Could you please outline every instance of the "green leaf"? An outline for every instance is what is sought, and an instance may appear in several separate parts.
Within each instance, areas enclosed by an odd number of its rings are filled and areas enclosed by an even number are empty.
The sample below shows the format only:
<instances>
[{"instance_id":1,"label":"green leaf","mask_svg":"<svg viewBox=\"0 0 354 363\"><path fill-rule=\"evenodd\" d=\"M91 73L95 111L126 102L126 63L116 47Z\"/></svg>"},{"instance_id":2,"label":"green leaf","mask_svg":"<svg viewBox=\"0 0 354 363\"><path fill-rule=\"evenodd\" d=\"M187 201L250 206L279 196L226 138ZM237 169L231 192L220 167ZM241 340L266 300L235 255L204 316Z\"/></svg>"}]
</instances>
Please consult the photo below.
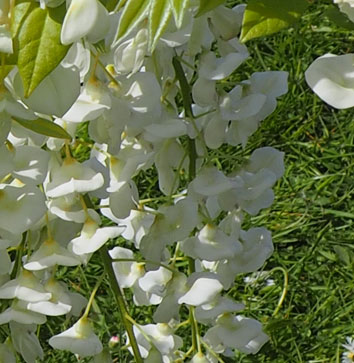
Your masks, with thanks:
<instances>
[{"instance_id":1,"label":"green leaf","mask_svg":"<svg viewBox=\"0 0 354 363\"><path fill-rule=\"evenodd\" d=\"M158 40L162 34L166 27L170 18L172 13L172 9L170 5L170 0L151 0L151 4L149 14L149 48L150 52L153 52Z\"/></svg>"},{"instance_id":2,"label":"green leaf","mask_svg":"<svg viewBox=\"0 0 354 363\"><path fill-rule=\"evenodd\" d=\"M251 39L272 34L282 29L286 28L298 20L298 19L310 4L305 0L250 0L247 5L243 20L241 35L241 41L245 42Z\"/></svg>"},{"instance_id":3,"label":"green leaf","mask_svg":"<svg viewBox=\"0 0 354 363\"><path fill-rule=\"evenodd\" d=\"M337 245L333 247L339 259L346 264L350 266L352 260L348 250L341 246Z\"/></svg>"},{"instance_id":4,"label":"green leaf","mask_svg":"<svg viewBox=\"0 0 354 363\"><path fill-rule=\"evenodd\" d=\"M71 140L72 138L68 132L60 126L51 121L41 118L34 120L28 120L17 118L12 119L22 126L30 130L42 135L63 139L67 139Z\"/></svg>"},{"instance_id":5,"label":"green leaf","mask_svg":"<svg viewBox=\"0 0 354 363\"><path fill-rule=\"evenodd\" d=\"M60 37L62 21L65 13L65 3L61 6L56 8L48 8L44 10L38 7L33 8L30 12L26 14L24 19L18 31L18 43L19 47L18 54L18 64L19 72L23 81L25 97L29 96L43 79L53 70L55 69L64 57L69 49L69 46L62 45L60 41Z\"/></svg>"},{"instance_id":6,"label":"green leaf","mask_svg":"<svg viewBox=\"0 0 354 363\"><path fill-rule=\"evenodd\" d=\"M322 250L317 251L323 256L329 260L334 262L337 261L336 255L333 253L328 251Z\"/></svg>"},{"instance_id":7,"label":"green leaf","mask_svg":"<svg viewBox=\"0 0 354 363\"><path fill-rule=\"evenodd\" d=\"M17 33L25 18L31 10L32 10L36 7L34 3L33 2L25 1L26 2L21 2L15 5L13 13L13 20L11 23L11 30L12 36L13 38L17 36Z\"/></svg>"},{"instance_id":8,"label":"green leaf","mask_svg":"<svg viewBox=\"0 0 354 363\"><path fill-rule=\"evenodd\" d=\"M354 30L354 23L350 21L348 17L343 13L339 10L337 6L334 5L327 8L323 15L325 16L332 22L336 25L345 29L352 30Z\"/></svg>"},{"instance_id":9,"label":"green leaf","mask_svg":"<svg viewBox=\"0 0 354 363\"><path fill-rule=\"evenodd\" d=\"M172 8L172 10L177 28L180 28L182 24L185 12L186 9L190 2L190 0L169 0Z\"/></svg>"},{"instance_id":10,"label":"green leaf","mask_svg":"<svg viewBox=\"0 0 354 363\"><path fill-rule=\"evenodd\" d=\"M225 0L200 0L200 4L197 12L195 16L196 17L198 17L212 10L222 4L225 3Z\"/></svg>"},{"instance_id":11,"label":"green leaf","mask_svg":"<svg viewBox=\"0 0 354 363\"><path fill-rule=\"evenodd\" d=\"M128 0L123 10L120 20L117 33L116 40L120 39L122 37L128 33L141 22L148 12L149 7L151 0Z\"/></svg>"}]
</instances>

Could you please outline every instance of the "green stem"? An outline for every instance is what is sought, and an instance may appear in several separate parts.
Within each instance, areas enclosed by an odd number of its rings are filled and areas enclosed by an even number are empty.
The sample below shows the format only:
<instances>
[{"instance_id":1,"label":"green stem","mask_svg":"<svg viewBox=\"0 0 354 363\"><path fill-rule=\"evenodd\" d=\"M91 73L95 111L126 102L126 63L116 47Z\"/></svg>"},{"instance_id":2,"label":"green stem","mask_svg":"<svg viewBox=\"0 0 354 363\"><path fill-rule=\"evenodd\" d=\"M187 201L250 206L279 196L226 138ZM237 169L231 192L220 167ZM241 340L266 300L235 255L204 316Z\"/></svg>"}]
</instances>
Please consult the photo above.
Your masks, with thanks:
<instances>
[{"instance_id":1,"label":"green stem","mask_svg":"<svg viewBox=\"0 0 354 363\"><path fill-rule=\"evenodd\" d=\"M181 64L177 56L175 56L172 61L175 72L180 85L182 96L184 110L187 117L190 118L191 122L195 125L194 115L192 109L192 99L190 87L188 82L186 78ZM198 328L198 324L195 318L194 313L194 307L190 305L189 310L189 320L191 325L192 341L192 351L201 351L200 340ZM194 139L189 138L188 141L189 167L189 183L196 177L196 167L197 155L195 141ZM195 273L195 263L194 258L188 257L189 270L189 274Z\"/></svg>"},{"instance_id":2,"label":"green stem","mask_svg":"<svg viewBox=\"0 0 354 363\"><path fill-rule=\"evenodd\" d=\"M185 112L186 117L189 118L192 125L203 146L206 155L208 155L208 151L203 138L195 122L195 118L193 114L192 105L192 98L191 93L190 86L187 80L181 64L179 58L175 56L172 61L175 70L176 76L179 82L180 87L182 96L183 105ZM194 160L190 160L190 171L194 172L193 178L190 173L190 180L194 179L195 175L195 163L197 157L194 139L189 139L189 156ZM191 164L193 165L191 171Z\"/></svg>"},{"instance_id":3,"label":"green stem","mask_svg":"<svg viewBox=\"0 0 354 363\"><path fill-rule=\"evenodd\" d=\"M215 357L218 361L218 362L223 363L225 363L215 351L206 343L203 340L201 341L204 347L209 351L211 355Z\"/></svg>"},{"instance_id":4,"label":"green stem","mask_svg":"<svg viewBox=\"0 0 354 363\"><path fill-rule=\"evenodd\" d=\"M21 242L17 249L15 263L13 269L12 268L11 279L12 279L16 278L21 266L22 258L24 249L24 245L26 240L27 235L27 231L25 232L23 232Z\"/></svg>"},{"instance_id":5,"label":"green stem","mask_svg":"<svg viewBox=\"0 0 354 363\"><path fill-rule=\"evenodd\" d=\"M183 106L185 111L186 116L190 118L194 118L192 108L192 99L189 85L182 67L180 62L177 56L174 56L172 62L173 66L175 70L176 76L179 82L182 95Z\"/></svg>"},{"instance_id":6,"label":"green stem","mask_svg":"<svg viewBox=\"0 0 354 363\"><path fill-rule=\"evenodd\" d=\"M133 330L133 326L130 320L130 316L128 312L125 300L117 280L116 279L112 265L112 261L110 257L106 246L102 246L100 250L101 257L104 264L107 275L108 275L111 287L114 292L118 305L121 315L122 320L128 335L129 339L133 352L136 363L143 363L143 359L142 359L136 339Z\"/></svg>"},{"instance_id":7,"label":"green stem","mask_svg":"<svg viewBox=\"0 0 354 363\"><path fill-rule=\"evenodd\" d=\"M288 274L286 270L284 268L280 267L274 267L269 273L269 274L277 270L282 272L284 276L284 281L283 290L278 302L277 306L272 315L273 316L275 316L279 311L285 299L288 289Z\"/></svg>"},{"instance_id":8,"label":"green stem","mask_svg":"<svg viewBox=\"0 0 354 363\"><path fill-rule=\"evenodd\" d=\"M97 281L93 290L91 294L87 305L84 313L82 317L83 318L87 318L91 307L93 303L95 295L96 295L98 289L102 282L105 275L105 273L103 273Z\"/></svg>"},{"instance_id":9,"label":"green stem","mask_svg":"<svg viewBox=\"0 0 354 363\"><path fill-rule=\"evenodd\" d=\"M189 156L189 180L190 182L195 178L196 174L196 163L197 157L195 141L194 139L190 139L188 140Z\"/></svg>"}]
</instances>

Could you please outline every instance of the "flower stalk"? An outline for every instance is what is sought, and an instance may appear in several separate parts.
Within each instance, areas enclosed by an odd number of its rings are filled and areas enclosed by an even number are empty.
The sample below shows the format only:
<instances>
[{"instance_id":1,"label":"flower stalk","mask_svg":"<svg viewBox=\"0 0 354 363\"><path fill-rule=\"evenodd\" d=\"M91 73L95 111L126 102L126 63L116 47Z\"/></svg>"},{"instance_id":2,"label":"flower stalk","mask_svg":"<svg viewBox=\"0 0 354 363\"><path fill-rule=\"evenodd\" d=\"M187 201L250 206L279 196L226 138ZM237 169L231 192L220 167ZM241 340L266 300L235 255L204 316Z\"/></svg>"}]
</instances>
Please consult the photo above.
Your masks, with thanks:
<instances>
[{"instance_id":1,"label":"flower stalk","mask_svg":"<svg viewBox=\"0 0 354 363\"><path fill-rule=\"evenodd\" d=\"M117 280L116 280L114 272L112 265L112 261L110 257L106 246L103 246L100 250L100 254L105 267L106 272L112 289L115 295L121 315L122 321L126 329L133 352L136 363L143 363L143 359L142 359L136 339L134 333L133 329L133 325L129 319L130 315L129 315L125 300Z\"/></svg>"}]
</instances>

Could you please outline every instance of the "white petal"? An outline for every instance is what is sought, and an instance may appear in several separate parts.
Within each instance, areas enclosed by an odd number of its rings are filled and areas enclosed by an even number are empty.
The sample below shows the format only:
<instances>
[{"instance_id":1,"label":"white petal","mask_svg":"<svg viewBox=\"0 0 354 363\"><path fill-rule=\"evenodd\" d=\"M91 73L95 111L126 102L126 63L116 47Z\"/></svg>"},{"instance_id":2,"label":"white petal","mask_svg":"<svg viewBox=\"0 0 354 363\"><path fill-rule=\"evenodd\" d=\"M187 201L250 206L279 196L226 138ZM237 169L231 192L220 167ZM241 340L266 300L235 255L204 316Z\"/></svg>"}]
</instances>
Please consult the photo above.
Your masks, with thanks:
<instances>
[{"instance_id":1,"label":"white petal","mask_svg":"<svg viewBox=\"0 0 354 363\"><path fill-rule=\"evenodd\" d=\"M194 258L199 258L200 260L215 261L225 259L241 252L242 248L241 243L233 238L228 236L222 231L215 226L206 224L196 237L189 238L182 242L181 247L182 251L187 255Z\"/></svg>"},{"instance_id":2,"label":"white petal","mask_svg":"<svg viewBox=\"0 0 354 363\"><path fill-rule=\"evenodd\" d=\"M261 93L270 97L278 97L288 92L288 87L287 81L288 77L288 72L280 71L268 71L266 72L256 72L252 74L250 80L251 86L250 88L252 93Z\"/></svg>"},{"instance_id":3,"label":"white petal","mask_svg":"<svg viewBox=\"0 0 354 363\"><path fill-rule=\"evenodd\" d=\"M0 293L0 298L7 299L17 298L24 301L33 302L48 300L52 297L51 293L47 292L34 275L30 271L23 270L16 279L9 281L1 286Z\"/></svg>"},{"instance_id":4,"label":"white petal","mask_svg":"<svg viewBox=\"0 0 354 363\"><path fill-rule=\"evenodd\" d=\"M16 147L14 161L14 165L13 176L18 179L27 184L30 183L37 185L43 183L48 171L49 153L45 151L38 147L25 145Z\"/></svg>"},{"instance_id":5,"label":"white petal","mask_svg":"<svg viewBox=\"0 0 354 363\"><path fill-rule=\"evenodd\" d=\"M130 182L119 182L121 183L116 183L111 187L107 189L110 193L109 202L110 208L113 214L118 218L124 218L128 217L132 209L136 208L136 203L133 201L136 199L133 193L134 191L134 186L133 182L129 183Z\"/></svg>"},{"instance_id":6,"label":"white petal","mask_svg":"<svg viewBox=\"0 0 354 363\"><path fill-rule=\"evenodd\" d=\"M14 302L13 302L12 306L0 314L0 324L5 324L11 321L14 321L23 324L44 324L47 320L45 315L29 311L26 308L27 303L19 300Z\"/></svg>"},{"instance_id":7,"label":"white petal","mask_svg":"<svg viewBox=\"0 0 354 363\"><path fill-rule=\"evenodd\" d=\"M110 108L111 104L111 98L105 86L101 82L97 81L92 81L88 80L86 84L79 97L72 106L65 114L62 118L67 121L75 123L80 123L85 121L92 120L98 117L106 110Z\"/></svg>"},{"instance_id":8,"label":"white petal","mask_svg":"<svg viewBox=\"0 0 354 363\"><path fill-rule=\"evenodd\" d=\"M0 185L0 228L1 228L12 233L22 233L39 221L46 211L45 200L43 193L38 188L30 186L18 187L10 185Z\"/></svg>"},{"instance_id":9,"label":"white petal","mask_svg":"<svg viewBox=\"0 0 354 363\"><path fill-rule=\"evenodd\" d=\"M143 275L144 271L144 267L140 264L135 262L124 261L114 262L112 264L115 274L120 286L123 288L133 287L132 286L136 281L136 280ZM133 259L134 257L133 252L128 249L120 247L116 247L109 251L110 256L114 259L124 258L129 259Z\"/></svg>"},{"instance_id":10,"label":"white petal","mask_svg":"<svg viewBox=\"0 0 354 363\"><path fill-rule=\"evenodd\" d=\"M327 54L316 59L310 66L305 73L305 77L308 84L319 97L331 106L340 109L350 108L354 106L354 54L349 54L338 56L331 54Z\"/></svg>"},{"instance_id":11,"label":"white petal","mask_svg":"<svg viewBox=\"0 0 354 363\"><path fill-rule=\"evenodd\" d=\"M255 173L260 169L265 168L271 171L275 174L278 179L283 175L284 171L284 153L277 150L271 147L262 147L264 148L259 148L254 151L249 159L248 165L246 166L246 170L250 172Z\"/></svg>"},{"instance_id":12,"label":"white petal","mask_svg":"<svg viewBox=\"0 0 354 363\"><path fill-rule=\"evenodd\" d=\"M4 177L13 171L14 167L13 161L15 153L11 151L4 145L0 146L0 178ZM1 128L1 123L0 126Z\"/></svg>"},{"instance_id":13,"label":"white petal","mask_svg":"<svg viewBox=\"0 0 354 363\"><path fill-rule=\"evenodd\" d=\"M228 123L228 119L226 121L220 117L220 114L217 114L210 120L204 130L204 135L205 141L208 147L215 149L219 148L225 141L225 134L227 127Z\"/></svg>"},{"instance_id":14,"label":"white petal","mask_svg":"<svg viewBox=\"0 0 354 363\"><path fill-rule=\"evenodd\" d=\"M96 43L101 40L104 39L108 32L110 27L110 23L109 14L107 10L103 4L99 1L97 1L98 11L94 26L91 29L87 34L86 37L89 42L93 44Z\"/></svg>"},{"instance_id":15,"label":"white petal","mask_svg":"<svg viewBox=\"0 0 354 363\"><path fill-rule=\"evenodd\" d=\"M218 96L216 90L216 81L207 79L202 77L199 77L194 84L192 88L192 94L194 102L203 107L211 106L215 106L217 104Z\"/></svg>"},{"instance_id":16,"label":"white petal","mask_svg":"<svg viewBox=\"0 0 354 363\"><path fill-rule=\"evenodd\" d=\"M230 180L220 171L215 167L205 167L202 171L198 173L198 175L193 182L193 189L198 193L203 195L208 196L216 195L229 190L232 188L232 184Z\"/></svg>"},{"instance_id":17,"label":"white petal","mask_svg":"<svg viewBox=\"0 0 354 363\"><path fill-rule=\"evenodd\" d=\"M35 362L37 358L42 360L44 355L43 351L36 333L37 326L34 324L29 325L19 324L15 322L10 322L11 336L12 342L16 351L20 353L24 360L28 363Z\"/></svg>"},{"instance_id":18,"label":"white petal","mask_svg":"<svg viewBox=\"0 0 354 363\"><path fill-rule=\"evenodd\" d=\"M49 339L49 343L53 348L63 350L68 350L75 354L77 354L82 357L94 355L99 353L103 350L102 344L99 339L94 333L92 329L89 321L85 318L81 318L80 320L67 330L59 334L54 336Z\"/></svg>"},{"instance_id":19,"label":"white petal","mask_svg":"<svg viewBox=\"0 0 354 363\"><path fill-rule=\"evenodd\" d=\"M79 163L73 159L65 159L62 166L53 170L51 174L52 176L52 181L47 184L46 193L48 197L56 198L71 194L75 192L82 193L88 192L100 188L104 183L104 179L101 173L97 173L87 166Z\"/></svg>"},{"instance_id":20,"label":"white petal","mask_svg":"<svg viewBox=\"0 0 354 363\"><path fill-rule=\"evenodd\" d=\"M0 52L9 54L13 53L12 35L6 24L1 24L0 27Z\"/></svg>"},{"instance_id":21,"label":"white petal","mask_svg":"<svg viewBox=\"0 0 354 363\"><path fill-rule=\"evenodd\" d=\"M182 119L169 119L161 123L157 123L151 124L145 127L145 130L156 137L163 138L173 138L181 136L186 134L187 130L186 124L184 123Z\"/></svg>"},{"instance_id":22,"label":"white petal","mask_svg":"<svg viewBox=\"0 0 354 363\"><path fill-rule=\"evenodd\" d=\"M99 13L99 8L97 0L72 0L70 5L66 13L63 24L61 32L61 40L62 44L67 45L74 42L79 40L92 30L94 26Z\"/></svg>"},{"instance_id":23,"label":"white petal","mask_svg":"<svg viewBox=\"0 0 354 363\"><path fill-rule=\"evenodd\" d=\"M1 345L0 343L0 361L8 363L16 363L16 358L12 349L12 347L10 348L11 347L7 345L2 343Z\"/></svg>"},{"instance_id":24,"label":"white petal","mask_svg":"<svg viewBox=\"0 0 354 363\"><path fill-rule=\"evenodd\" d=\"M73 66L69 68L60 65L44 79L28 98L23 98L23 89L19 73L16 75L14 83L16 90L18 89L24 103L29 106L29 108L37 112L58 117L62 117L71 107L79 96L80 92L80 76L78 68Z\"/></svg>"},{"instance_id":25,"label":"white petal","mask_svg":"<svg viewBox=\"0 0 354 363\"><path fill-rule=\"evenodd\" d=\"M221 80L227 77L248 57L248 53L231 53L222 58L216 58L215 54L211 52L207 52L201 59L201 67L199 72L200 76L209 80Z\"/></svg>"},{"instance_id":26,"label":"white petal","mask_svg":"<svg viewBox=\"0 0 354 363\"><path fill-rule=\"evenodd\" d=\"M178 303L180 304L184 303L189 305L196 306L203 305L209 303L215 299L218 294L223 290L223 286L217 278L216 275L212 276L212 274L205 274L206 277L202 277L197 278L188 291L185 295L178 299ZM195 276L191 275L190 279Z\"/></svg>"},{"instance_id":27,"label":"white petal","mask_svg":"<svg viewBox=\"0 0 354 363\"><path fill-rule=\"evenodd\" d=\"M156 294L162 296L165 290L166 285L172 276L172 272L161 266L158 270L152 271L148 271L144 276L140 278L138 283L143 290L147 292Z\"/></svg>"},{"instance_id":28,"label":"white petal","mask_svg":"<svg viewBox=\"0 0 354 363\"><path fill-rule=\"evenodd\" d=\"M76 256L61 246L54 240L48 240L43 242L39 249L34 252L30 257L28 262L24 266L26 269L34 271L48 268L57 264L67 266L76 266L80 264L80 261L77 256Z\"/></svg>"},{"instance_id":29,"label":"white petal","mask_svg":"<svg viewBox=\"0 0 354 363\"><path fill-rule=\"evenodd\" d=\"M124 231L125 227L106 227L97 229L93 236L89 239L85 236L81 236L74 239L70 242L74 253L79 255L88 253L92 253L96 251L104 245L109 239L113 239L117 237Z\"/></svg>"},{"instance_id":30,"label":"white petal","mask_svg":"<svg viewBox=\"0 0 354 363\"><path fill-rule=\"evenodd\" d=\"M137 33L134 38L129 39L118 46L114 53L114 60L115 70L119 73L124 74L132 72L137 72L142 66L147 49L148 33L146 28L141 28Z\"/></svg>"},{"instance_id":31,"label":"white petal","mask_svg":"<svg viewBox=\"0 0 354 363\"><path fill-rule=\"evenodd\" d=\"M50 301L39 301L41 302L32 303L28 303L27 305L27 309L32 311L35 312L41 313L50 316L56 316L63 315L69 313L71 309L71 305L66 304L59 301L59 302L54 303Z\"/></svg>"}]
</instances>

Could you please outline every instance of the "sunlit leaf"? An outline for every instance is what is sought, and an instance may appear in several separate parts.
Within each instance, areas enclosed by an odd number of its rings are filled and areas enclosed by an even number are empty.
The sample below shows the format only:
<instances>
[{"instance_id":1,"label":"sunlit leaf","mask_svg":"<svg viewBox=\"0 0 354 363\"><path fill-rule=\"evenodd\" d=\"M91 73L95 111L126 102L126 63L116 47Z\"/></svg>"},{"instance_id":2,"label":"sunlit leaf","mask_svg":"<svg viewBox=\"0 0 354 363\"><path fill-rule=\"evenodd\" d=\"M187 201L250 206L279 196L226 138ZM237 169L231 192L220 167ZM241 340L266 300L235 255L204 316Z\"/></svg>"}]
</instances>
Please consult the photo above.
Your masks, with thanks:
<instances>
[{"instance_id":1,"label":"sunlit leaf","mask_svg":"<svg viewBox=\"0 0 354 363\"><path fill-rule=\"evenodd\" d=\"M346 15L339 10L337 6L330 6L324 13L323 15L325 16L332 22L336 25L345 29L352 30L354 30L354 23L351 21L349 19Z\"/></svg>"},{"instance_id":2,"label":"sunlit leaf","mask_svg":"<svg viewBox=\"0 0 354 363\"><path fill-rule=\"evenodd\" d=\"M34 120L28 120L17 118L12 119L22 126L32 131L42 135L63 139L67 139L71 140L72 138L62 127L55 123L51 121L41 118Z\"/></svg>"},{"instance_id":3,"label":"sunlit leaf","mask_svg":"<svg viewBox=\"0 0 354 363\"><path fill-rule=\"evenodd\" d=\"M67 53L69 46L65 46L60 43L61 24L65 13L65 3L61 6L56 8L51 8L43 9L36 7L26 14L24 19L18 31L18 44L19 48L18 55L18 64L19 72L23 81L25 97L29 96L43 79L53 70L54 70Z\"/></svg>"},{"instance_id":4,"label":"sunlit leaf","mask_svg":"<svg viewBox=\"0 0 354 363\"><path fill-rule=\"evenodd\" d=\"M172 13L172 9L170 5L170 0L152 0L151 3L149 13L149 48L152 53L155 47L158 40L162 34L167 25Z\"/></svg>"},{"instance_id":5,"label":"sunlit leaf","mask_svg":"<svg viewBox=\"0 0 354 363\"><path fill-rule=\"evenodd\" d=\"M200 16L212 10L218 6L226 2L224 1L226 0L200 0L200 4L197 12L196 17Z\"/></svg>"},{"instance_id":6,"label":"sunlit leaf","mask_svg":"<svg viewBox=\"0 0 354 363\"><path fill-rule=\"evenodd\" d=\"M125 5L121 16L118 28L116 39L119 39L131 31L135 27L139 24L148 13L148 11L151 0L128 0Z\"/></svg>"},{"instance_id":7,"label":"sunlit leaf","mask_svg":"<svg viewBox=\"0 0 354 363\"><path fill-rule=\"evenodd\" d=\"M251 0L247 3L247 7L244 15L240 41L245 42L251 39L272 34L280 30L288 27L298 20L298 19L306 9L309 4L306 0Z\"/></svg>"},{"instance_id":8,"label":"sunlit leaf","mask_svg":"<svg viewBox=\"0 0 354 363\"><path fill-rule=\"evenodd\" d=\"M176 25L179 29L181 26L183 21L184 15L189 3L190 3L190 0L169 0L171 5Z\"/></svg>"}]
</instances>

